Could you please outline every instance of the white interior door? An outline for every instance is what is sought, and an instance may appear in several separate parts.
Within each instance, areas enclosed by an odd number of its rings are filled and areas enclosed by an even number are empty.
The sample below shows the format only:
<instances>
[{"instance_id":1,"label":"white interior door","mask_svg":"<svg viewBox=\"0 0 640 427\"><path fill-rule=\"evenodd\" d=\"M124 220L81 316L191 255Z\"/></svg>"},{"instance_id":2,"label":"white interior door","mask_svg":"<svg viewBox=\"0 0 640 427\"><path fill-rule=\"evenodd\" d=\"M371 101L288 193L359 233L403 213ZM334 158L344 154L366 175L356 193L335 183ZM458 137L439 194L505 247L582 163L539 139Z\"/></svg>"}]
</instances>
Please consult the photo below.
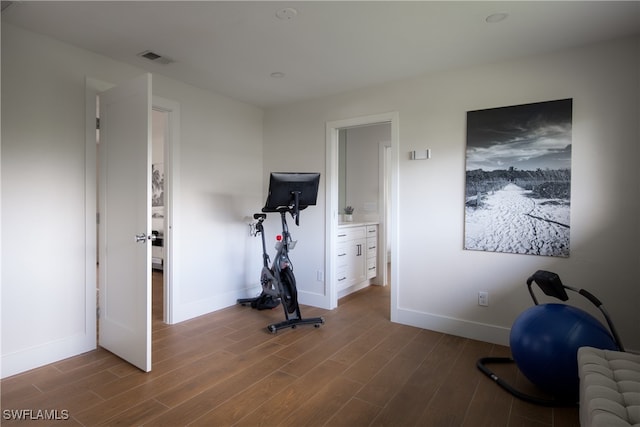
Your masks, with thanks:
<instances>
[{"instance_id":1,"label":"white interior door","mask_svg":"<svg viewBox=\"0 0 640 427\"><path fill-rule=\"evenodd\" d=\"M119 356L146 372L151 371L151 245L149 239L151 232L151 115L152 99L150 74L145 74L135 79L101 93L99 97L100 101L99 187L100 236L99 285L99 345Z\"/></svg>"}]
</instances>

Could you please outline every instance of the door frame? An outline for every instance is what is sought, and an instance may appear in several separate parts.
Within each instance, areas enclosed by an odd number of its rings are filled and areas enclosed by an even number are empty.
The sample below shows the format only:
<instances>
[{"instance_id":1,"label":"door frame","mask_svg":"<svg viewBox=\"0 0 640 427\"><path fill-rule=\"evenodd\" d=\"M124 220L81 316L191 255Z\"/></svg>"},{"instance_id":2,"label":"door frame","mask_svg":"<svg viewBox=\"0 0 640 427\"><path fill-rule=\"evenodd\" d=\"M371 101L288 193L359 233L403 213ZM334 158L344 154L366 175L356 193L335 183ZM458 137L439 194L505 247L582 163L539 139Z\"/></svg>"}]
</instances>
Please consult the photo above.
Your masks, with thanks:
<instances>
[{"instance_id":1,"label":"door frame","mask_svg":"<svg viewBox=\"0 0 640 427\"><path fill-rule=\"evenodd\" d=\"M391 262L393 266L391 273L391 302L390 312L392 321L397 320L397 296L400 285L398 264L399 260L398 228L399 172L398 164L399 160L399 112L394 112L384 113L326 122L326 184L325 188L326 206L326 245L325 250L327 287L326 291L329 302L327 308L332 309L338 306L338 296L336 278L336 266L333 260L337 243L337 229L339 220L338 201L338 169L339 155L338 133L340 129L383 123L391 123L391 139L390 144L391 158L388 167L389 190L388 199L390 206L390 218L386 218L391 244Z\"/></svg>"},{"instance_id":2,"label":"door frame","mask_svg":"<svg viewBox=\"0 0 640 427\"><path fill-rule=\"evenodd\" d=\"M164 308L163 318L165 323L174 324L176 302L179 295L179 289L176 289L177 277L180 271L177 254L180 246L178 232L180 197L180 106L178 102L153 95L151 108L168 113L166 140L164 145L165 179L165 255L167 259L165 265L163 291ZM97 294L98 290L97 259L98 241L97 176L97 165L98 161L96 131L97 96L102 92L116 85L86 76L85 81L85 206L86 251L85 256L86 309L85 320L87 331L97 331ZM89 332L92 348L97 348L97 334Z\"/></svg>"},{"instance_id":3,"label":"door frame","mask_svg":"<svg viewBox=\"0 0 640 427\"><path fill-rule=\"evenodd\" d=\"M386 286L389 284L388 277L388 262L390 254L387 249L390 241L388 231L390 216L389 209L391 205L389 197L390 165L391 141L381 141L378 146L379 164L379 184L378 213L380 220L378 231L379 240L378 259L379 264L377 270L380 274L376 281L378 285Z\"/></svg>"}]
</instances>

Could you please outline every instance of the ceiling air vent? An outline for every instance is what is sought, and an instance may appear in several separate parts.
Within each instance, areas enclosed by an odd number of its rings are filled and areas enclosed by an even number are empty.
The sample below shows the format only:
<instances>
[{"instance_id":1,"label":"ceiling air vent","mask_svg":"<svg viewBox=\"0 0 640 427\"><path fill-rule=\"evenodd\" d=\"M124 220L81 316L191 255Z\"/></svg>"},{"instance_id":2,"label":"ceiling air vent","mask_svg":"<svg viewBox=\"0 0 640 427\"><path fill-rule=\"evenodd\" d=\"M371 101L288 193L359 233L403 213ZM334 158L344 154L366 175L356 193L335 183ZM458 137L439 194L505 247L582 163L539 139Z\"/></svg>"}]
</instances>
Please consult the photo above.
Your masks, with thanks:
<instances>
[{"instance_id":1,"label":"ceiling air vent","mask_svg":"<svg viewBox=\"0 0 640 427\"><path fill-rule=\"evenodd\" d=\"M12 5L13 2L11 1L2 1L1 0L0 5L1 3L0 10L3 11L8 8L8 7Z\"/></svg>"},{"instance_id":2,"label":"ceiling air vent","mask_svg":"<svg viewBox=\"0 0 640 427\"><path fill-rule=\"evenodd\" d=\"M158 54L152 51L148 50L138 54L138 56L157 63L165 65L175 62L175 61L167 57Z\"/></svg>"}]
</instances>

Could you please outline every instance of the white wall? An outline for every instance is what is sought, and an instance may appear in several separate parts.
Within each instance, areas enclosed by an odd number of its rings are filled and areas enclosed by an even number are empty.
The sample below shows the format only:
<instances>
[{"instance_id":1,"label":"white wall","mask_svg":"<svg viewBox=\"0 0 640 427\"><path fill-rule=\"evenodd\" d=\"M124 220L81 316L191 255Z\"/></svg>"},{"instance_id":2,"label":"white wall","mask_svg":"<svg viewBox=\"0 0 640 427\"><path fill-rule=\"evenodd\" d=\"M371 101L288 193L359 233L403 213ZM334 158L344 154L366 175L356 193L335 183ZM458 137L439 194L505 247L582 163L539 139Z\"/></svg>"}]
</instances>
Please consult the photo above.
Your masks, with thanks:
<instances>
[{"instance_id":1,"label":"white wall","mask_svg":"<svg viewBox=\"0 0 640 427\"><path fill-rule=\"evenodd\" d=\"M400 134L399 177L399 283L391 284L398 297L397 310L399 322L484 340L506 344L510 327L517 315L532 304L525 287L526 278L539 268L554 271L569 285L587 289L600 298L609 310L627 348L640 350L640 296L638 255L640 200L640 170L637 166L639 151L639 60L638 49L639 39L635 38L607 43L514 61L434 74L298 104L269 109L265 113L264 170L274 170L293 165L302 170L325 171L325 122L394 111L399 111ZM466 111L559 99L573 98L573 134L571 252L569 259L469 251L463 251L465 151ZM295 271L310 281L303 284L311 291L322 290L324 285L313 282L314 270L321 267L324 255L324 205L310 211L301 239L314 242L295 255L310 260L304 266L310 271ZM408 154L412 149L432 149L432 160L410 162ZM489 292L490 306L486 308L477 306L477 293L481 289ZM290 152L287 163L274 153ZM571 301L585 307L578 295Z\"/></svg>"},{"instance_id":2,"label":"white wall","mask_svg":"<svg viewBox=\"0 0 640 427\"><path fill-rule=\"evenodd\" d=\"M155 74L154 79L154 93L181 103L180 188L180 201L177 214L181 221L173 232L178 235L180 247L176 262L179 266L178 291L174 321L178 322L192 317L235 304L237 298L259 293L259 272L261 267L260 246L258 239L249 236L248 218L264 203L262 189L262 110Z\"/></svg>"},{"instance_id":3,"label":"white wall","mask_svg":"<svg viewBox=\"0 0 640 427\"><path fill-rule=\"evenodd\" d=\"M95 256L95 247L87 248L87 207L95 206L95 200L87 200L85 185L95 175L94 162L85 162L85 76L116 84L143 73L141 70L3 23L2 28L2 284L2 377L92 349L95 345L95 327L91 328L91 318L95 311L94 283L88 283L91 268L85 261L85 255ZM256 239L250 238L244 219L262 202L262 110L155 74L153 80L154 94L178 102L181 106L179 222L174 225L180 234L180 250L176 263L180 266L175 284L177 296L175 322L236 303L234 299L246 295L249 283L257 288L260 259Z\"/></svg>"}]
</instances>

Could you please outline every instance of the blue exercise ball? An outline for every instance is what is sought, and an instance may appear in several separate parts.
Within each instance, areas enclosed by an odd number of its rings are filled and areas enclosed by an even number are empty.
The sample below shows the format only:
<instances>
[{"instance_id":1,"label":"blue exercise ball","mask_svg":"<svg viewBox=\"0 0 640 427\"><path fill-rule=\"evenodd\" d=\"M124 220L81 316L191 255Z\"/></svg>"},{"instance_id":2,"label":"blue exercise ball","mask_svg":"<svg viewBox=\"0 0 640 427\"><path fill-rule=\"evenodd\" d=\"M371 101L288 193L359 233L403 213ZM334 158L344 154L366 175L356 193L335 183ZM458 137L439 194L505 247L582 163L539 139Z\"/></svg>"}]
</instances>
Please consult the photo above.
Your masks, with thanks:
<instances>
[{"instance_id":1,"label":"blue exercise ball","mask_svg":"<svg viewBox=\"0 0 640 427\"><path fill-rule=\"evenodd\" d=\"M617 350L617 346L609 331L595 318L581 309L562 304L542 304L527 309L515 320L510 333L510 345L513 358L521 372L534 384L547 393L557 396L574 398L578 396L579 384L577 360L577 350L584 345L602 349Z\"/></svg>"}]
</instances>

